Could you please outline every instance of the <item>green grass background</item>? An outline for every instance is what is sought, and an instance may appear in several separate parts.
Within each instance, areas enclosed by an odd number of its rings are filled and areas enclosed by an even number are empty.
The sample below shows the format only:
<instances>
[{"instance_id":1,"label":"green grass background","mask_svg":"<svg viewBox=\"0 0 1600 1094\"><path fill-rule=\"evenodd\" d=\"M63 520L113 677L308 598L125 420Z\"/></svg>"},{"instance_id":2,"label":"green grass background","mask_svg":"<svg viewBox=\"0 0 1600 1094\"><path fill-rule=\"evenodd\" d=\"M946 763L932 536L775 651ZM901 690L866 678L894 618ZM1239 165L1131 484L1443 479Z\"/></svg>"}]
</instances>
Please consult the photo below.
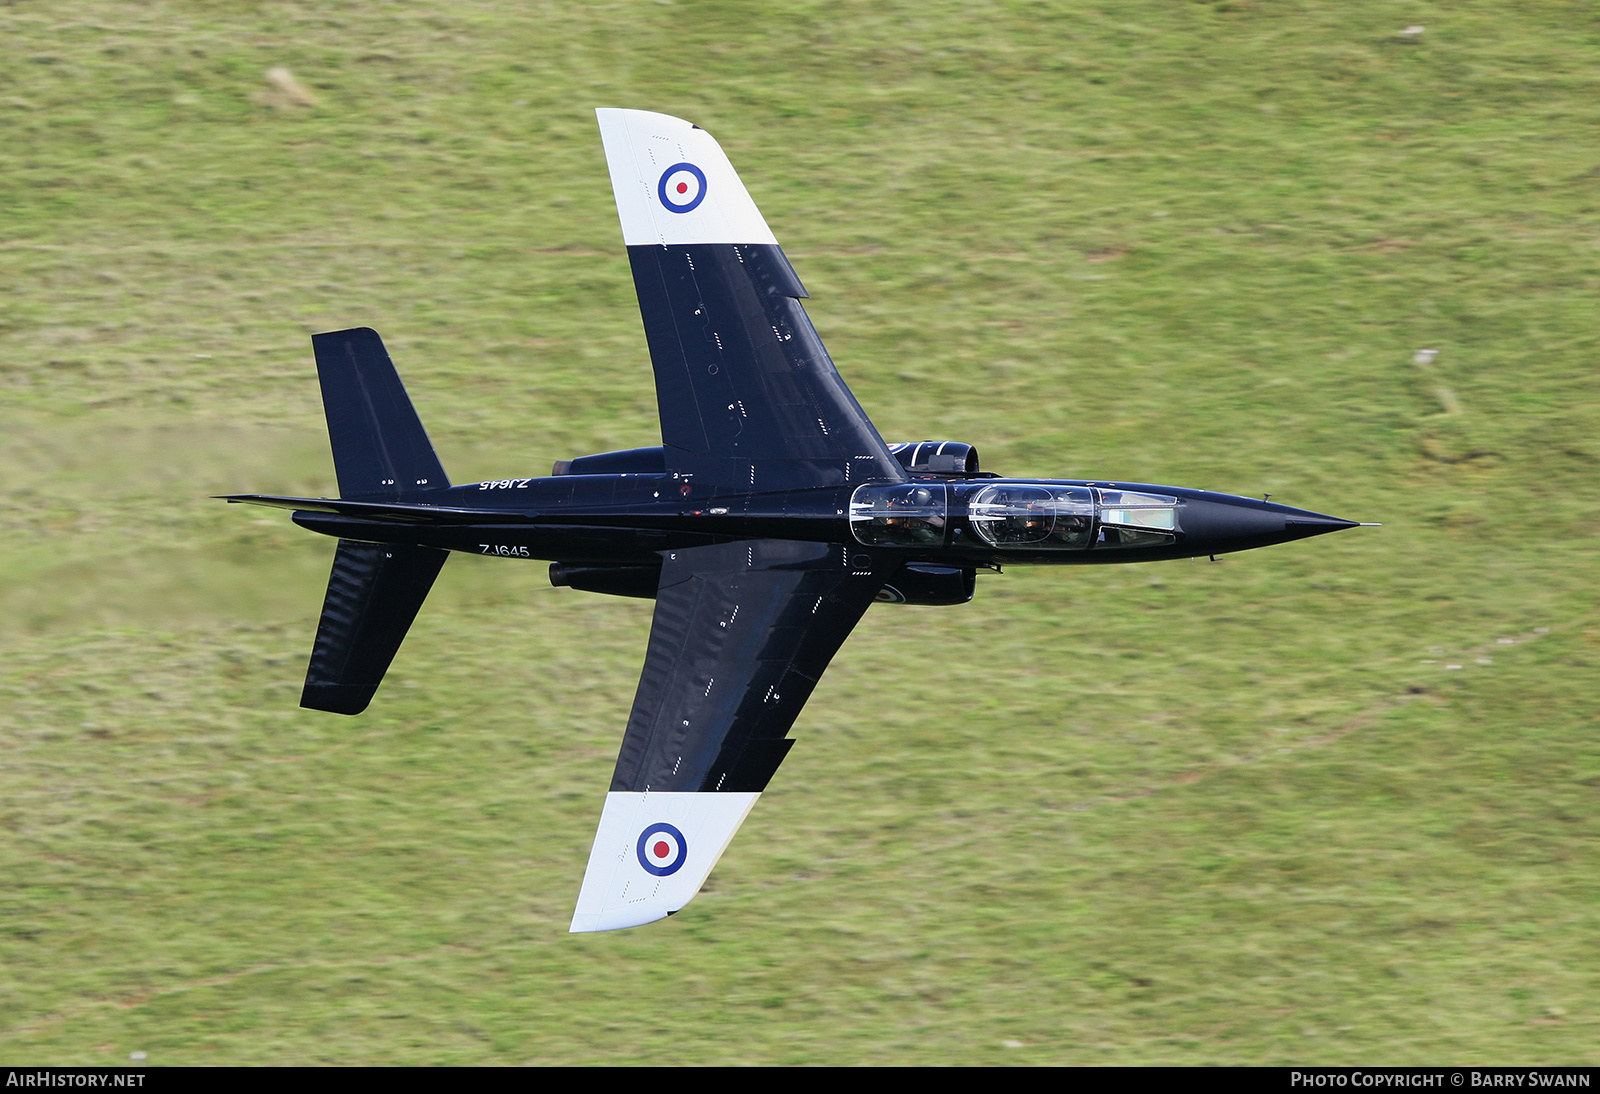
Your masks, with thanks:
<instances>
[{"instance_id":1,"label":"green grass background","mask_svg":"<svg viewBox=\"0 0 1600 1094\"><path fill-rule=\"evenodd\" d=\"M413 1063L1070 1064L1596 1063L1600 1031L1600 795L1596 303L1600 277L1600 12L1567 0L946 3L327 3L20 0L0 10L0 1060L15 1064ZM380 329L455 480L542 473L555 458L657 441L650 372L592 110L603 104L673 112L718 136L812 293L809 310L848 382L889 439L964 439L1007 474L1144 479L1258 495L1383 526L1206 563L1006 572L961 609L874 608L796 724L797 747L698 899L670 922L576 938L565 930L642 657L650 606L549 588L542 564L453 559L368 714L348 720L295 706L333 545L270 514L206 500L221 492L328 493L334 488L307 335L356 324ZM293 106L263 76L288 66L317 102Z\"/></svg>"}]
</instances>

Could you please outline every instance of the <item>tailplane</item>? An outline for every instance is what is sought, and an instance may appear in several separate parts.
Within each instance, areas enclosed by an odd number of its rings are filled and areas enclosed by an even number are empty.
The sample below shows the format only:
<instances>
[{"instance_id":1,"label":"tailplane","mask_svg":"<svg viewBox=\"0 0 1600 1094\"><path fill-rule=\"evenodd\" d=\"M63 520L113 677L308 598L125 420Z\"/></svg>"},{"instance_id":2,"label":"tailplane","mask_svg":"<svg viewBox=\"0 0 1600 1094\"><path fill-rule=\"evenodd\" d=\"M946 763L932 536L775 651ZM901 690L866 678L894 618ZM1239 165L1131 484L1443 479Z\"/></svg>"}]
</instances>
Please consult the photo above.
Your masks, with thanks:
<instances>
[{"instance_id":1,"label":"tailplane","mask_svg":"<svg viewBox=\"0 0 1600 1094\"><path fill-rule=\"evenodd\" d=\"M367 708L449 552L421 546L369 544L341 539L337 550L301 701L303 707L351 715Z\"/></svg>"},{"instance_id":2,"label":"tailplane","mask_svg":"<svg viewBox=\"0 0 1600 1094\"><path fill-rule=\"evenodd\" d=\"M343 498L382 496L395 498L449 487L450 483L377 332L367 327L313 335L313 343L340 493Z\"/></svg>"},{"instance_id":3,"label":"tailplane","mask_svg":"<svg viewBox=\"0 0 1600 1094\"><path fill-rule=\"evenodd\" d=\"M367 543L340 539L302 696L303 707L355 715L367 708L448 555L446 551L413 545ZM417 500L417 495L446 488L451 485L377 332L366 327L314 335L313 342L341 498L377 501Z\"/></svg>"}]
</instances>

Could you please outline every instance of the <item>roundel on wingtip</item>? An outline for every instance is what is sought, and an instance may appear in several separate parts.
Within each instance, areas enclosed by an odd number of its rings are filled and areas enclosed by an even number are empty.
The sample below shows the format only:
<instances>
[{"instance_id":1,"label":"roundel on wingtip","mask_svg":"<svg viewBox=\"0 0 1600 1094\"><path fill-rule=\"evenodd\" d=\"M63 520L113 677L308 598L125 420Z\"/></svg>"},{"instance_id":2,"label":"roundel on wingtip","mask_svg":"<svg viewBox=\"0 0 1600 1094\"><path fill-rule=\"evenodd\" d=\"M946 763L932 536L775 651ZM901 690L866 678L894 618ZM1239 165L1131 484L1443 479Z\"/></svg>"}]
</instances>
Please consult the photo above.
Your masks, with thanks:
<instances>
[{"instance_id":1,"label":"roundel on wingtip","mask_svg":"<svg viewBox=\"0 0 1600 1094\"><path fill-rule=\"evenodd\" d=\"M677 872L682 866L687 856L687 843L680 830L668 823L658 822L647 827L641 832L636 845L637 858L641 866L649 873L656 876L667 876Z\"/></svg>"},{"instance_id":2,"label":"roundel on wingtip","mask_svg":"<svg viewBox=\"0 0 1600 1094\"><path fill-rule=\"evenodd\" d=\"M690 212L699 206L706 196L707 186L705 174L696 166L687 162L681 162L666 169L659 178L657 192L662 205L671 212L682 214Z\"/></svg>"}]
</instances>

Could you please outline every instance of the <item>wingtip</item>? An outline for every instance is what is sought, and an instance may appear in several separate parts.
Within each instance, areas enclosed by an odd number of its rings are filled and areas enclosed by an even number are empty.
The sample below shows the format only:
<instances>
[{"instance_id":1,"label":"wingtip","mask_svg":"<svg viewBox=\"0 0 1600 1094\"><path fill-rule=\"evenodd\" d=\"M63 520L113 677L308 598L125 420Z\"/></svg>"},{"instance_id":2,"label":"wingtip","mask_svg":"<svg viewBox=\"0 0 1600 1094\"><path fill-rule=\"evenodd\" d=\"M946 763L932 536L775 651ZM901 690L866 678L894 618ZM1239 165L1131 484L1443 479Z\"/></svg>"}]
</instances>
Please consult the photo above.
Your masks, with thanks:
<instances>
[{"instance_id":1,"label":"wingtip","mask_svg":"<svg viewBox=\"0 0 1600 1094\"><path fill-rule=\"evenodd\" d=\"M647 915L605 914L575 914L569 928L569 933L600 933L642 926L662 920L676 913L680 908L665 912L657 912Z\"/></svg>"},{"instance_id":2,"label":"wingtip","mask_svg":"<svg viewBox=\"0 0 1600 1094\"><path fill-rule=\"evenodd\" d=\"M652 111L597 107L596 114L626 246L720 244L776 245L776 240L719 144L709 133L683 118Z\"/></svg>"},{"instance_id":3,"label":"wingtip","mask_svg":"<svg viewBox=\"0 0 1600 1094\"><path fill-rule=\"evenodd\" d=\"M377 690L376 686L331 684L307 682L303 689L300 705L304 708L351 716L363 713L370 704Z\"/></svg>"},{"instance_id":4,"label":"wingtip","mask_svg":"<svg viewBox=\"0 0 1600 1094\"><path fill-rule=\"evenodd\" d=\"M759 796L759 792L729 792L725 793L609 791L568 933L591 933L640 926L666 918L685 907L694 898Z\"/></svg>"}]
</instances>

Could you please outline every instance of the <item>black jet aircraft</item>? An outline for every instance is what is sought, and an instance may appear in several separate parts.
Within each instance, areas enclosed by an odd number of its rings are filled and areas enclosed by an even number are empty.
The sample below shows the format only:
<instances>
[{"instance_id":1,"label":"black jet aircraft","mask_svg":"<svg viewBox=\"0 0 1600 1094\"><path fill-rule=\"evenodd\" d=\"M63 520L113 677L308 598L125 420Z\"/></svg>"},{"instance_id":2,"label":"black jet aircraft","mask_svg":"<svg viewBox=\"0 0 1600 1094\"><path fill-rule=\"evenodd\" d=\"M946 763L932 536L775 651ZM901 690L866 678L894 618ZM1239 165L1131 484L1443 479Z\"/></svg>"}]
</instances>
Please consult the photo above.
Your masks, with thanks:
<instances>
[{"instance_id":1,"label":"black jet aircraft","mask_svg":"<svg viewBox=\"0 0 1600 1094\"><path fill-rule=\"evenodd\" d=\"M367 707L449 552L548 561L553 585L656 601L648 651L572 922L573 932L641 925L678 911L694 896L793 743L786 734L836 651L873 602L952 605L972 599L977 571L1006 565L1131 563L1223 554L1327 533L1356 523L1260 500L1177 487L1106 481L1012 479L981 471L975 448L955 441L886 445L836 370L799 302L808 295L719 145L698 126L656 113L602 108L600 128L655 375L662 445L563 460L550 475L451 485L376 332L366 328L313 337L340 495L337 499L239 495L226 499L292 509L295 524L339 539L301 704L352 715Z\"/></svg>"}]
</instances>

